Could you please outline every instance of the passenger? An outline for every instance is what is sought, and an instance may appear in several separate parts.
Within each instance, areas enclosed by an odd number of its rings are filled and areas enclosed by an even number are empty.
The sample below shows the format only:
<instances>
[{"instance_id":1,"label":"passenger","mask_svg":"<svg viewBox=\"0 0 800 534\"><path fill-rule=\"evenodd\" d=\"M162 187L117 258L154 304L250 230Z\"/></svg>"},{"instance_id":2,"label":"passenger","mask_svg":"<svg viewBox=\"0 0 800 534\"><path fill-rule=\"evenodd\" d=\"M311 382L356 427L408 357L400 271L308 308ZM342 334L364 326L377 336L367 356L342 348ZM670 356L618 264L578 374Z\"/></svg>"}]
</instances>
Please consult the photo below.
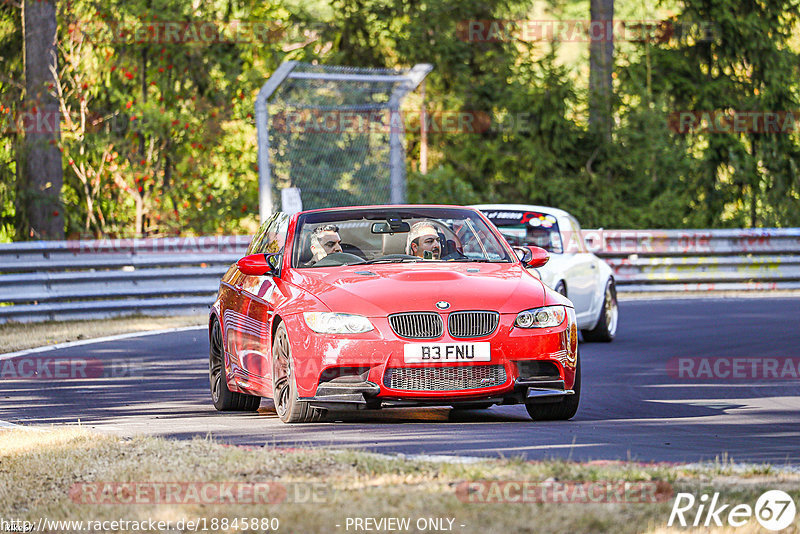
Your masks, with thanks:
<instances>
[{"instance_id":1,"label":"passenger","mask_svg":"<svg viewBox=\"0 0 800 534\"><path fill-rule=\"evenodd\" d=\"M413 225L408 233L406 250L407 254L426 259L430 259L439 260L441 256L441 245L437 228L431 223L424 220ZM425 252L430 252L426 258Z\"/></svg>"},{"instance_id":2,"label":"passenger","mask_svg":"<svg viewBox=\"0 0 800 534\"><path fill-rule=\"evenodd\" d=\"M341 241L338 231L340 231L336 225L329 224L316 227L310 237L310 249L313 255L312 259L307 265L312 265L324 258L329 254L342 252Z\"/></svg>"}]
</instances>

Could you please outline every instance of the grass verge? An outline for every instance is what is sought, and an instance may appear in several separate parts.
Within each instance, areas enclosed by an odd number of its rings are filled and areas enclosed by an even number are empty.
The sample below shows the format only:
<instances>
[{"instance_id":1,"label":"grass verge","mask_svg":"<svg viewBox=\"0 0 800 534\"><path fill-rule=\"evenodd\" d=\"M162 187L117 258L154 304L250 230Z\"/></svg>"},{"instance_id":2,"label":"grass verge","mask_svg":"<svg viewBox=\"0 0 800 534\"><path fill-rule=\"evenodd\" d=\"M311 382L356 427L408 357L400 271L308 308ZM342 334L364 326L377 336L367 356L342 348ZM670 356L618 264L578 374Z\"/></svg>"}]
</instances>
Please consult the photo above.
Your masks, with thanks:
<instances>
[{"instance_id":1,"label":"grass verge","mask_svg":"<svg viewBox=\"0 0 800 534\"><path fill-rule=\"evenodd\" d=\"M719 492L721 502L754 504L759 495L770 489L784 489L797 501L800 496L800 474L776 473L768 466L743 471L724 464L700 468L608 462L583 464L563 461L530 462L514 459L456 463L431 462L357 452L230 447L205 439L178 441L147 437L122 439L73 428L41 432L19 429L0 432L0 517L38 524L39 520L110 521L169 521L171 530L189 531L187 521L204 521L210 531L263 532L262 523L232 526L234 518L275 518L280 522L276 532L325 533L367 531L355 529L354 518L408 518L411 528L369 529L384 532L430 532L436 529L420 528L417 521L438 518L453 532L467 533L598 532L632 533L673 531L666 527L675 493L690 492L697 496ZM569 481L605 483L649 483L669 492L661 502L627 503L589 502L569 492L569 502L522 503L474 502L475 494L462 491L467 483L477 481L509 481L552 484ZM234 483L250 488L269 485L271 498L252 504L254 494L236 490L214 503L204 491L212 483ZM718 532L765 532L753 518L741 529L719 528ZM136 529L105 523L102 531L128 532ZM168 483L184 483L173 488L183 488L170 493ZM200 487L198 494L187 491L188 486ZM784 532L798 532L797 522ZM222 518L228 518L228 528L222 528ZM493 495L502 501L503 490ZM72 531L62 524L58 530ZM686 533L693 529L674 529ZM511 493L519 501L520 493Z\"/></svg>"},{"instance_id":2,"label":"grass verge","mask_svg":"<svg viewBox=\"0 0 800 534\"><path fill-rule=\"evenodd\" d=\"M29 323L8 323L0 325L0 354L60 343L102 337L111 335L207 324L208 319L206 315L187 315L162 317L142 316L131 316L98 320L52 321Z\"/></svg>"}]
</instances>

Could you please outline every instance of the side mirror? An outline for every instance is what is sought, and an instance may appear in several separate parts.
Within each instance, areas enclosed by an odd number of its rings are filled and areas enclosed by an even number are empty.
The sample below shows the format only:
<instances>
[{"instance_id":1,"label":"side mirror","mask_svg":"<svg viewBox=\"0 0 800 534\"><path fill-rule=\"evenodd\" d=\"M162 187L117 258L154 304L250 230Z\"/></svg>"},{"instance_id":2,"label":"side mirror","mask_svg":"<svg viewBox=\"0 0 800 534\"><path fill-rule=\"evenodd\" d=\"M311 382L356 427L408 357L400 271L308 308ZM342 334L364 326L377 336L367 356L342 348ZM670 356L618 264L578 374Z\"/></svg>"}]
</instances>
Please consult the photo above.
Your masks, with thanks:
<instances>
[{"instance_id":1,"label":"side mirror","mask_svg":"<svg viewBox=\"0 0 800 534\"><path fill-rule=\"evenodd\" d=\"M274 253L269 254L254 254L241 258L237 263L238 269L245 275L261 276L265 275L276 276L279 271L280 254Z\"/></svg>"},{"instance_id":2,"label":"side mirror","mask_svg":"<svg viewBox=\"0 0 800 534\"><path fill-rule=\"evenodd\" d=\"M535 246L527 246L523 247L512 247L520 260L526 268L538 268L544 266L549 261L550 255L545 249Z\"/></svg>"}]
</instances>

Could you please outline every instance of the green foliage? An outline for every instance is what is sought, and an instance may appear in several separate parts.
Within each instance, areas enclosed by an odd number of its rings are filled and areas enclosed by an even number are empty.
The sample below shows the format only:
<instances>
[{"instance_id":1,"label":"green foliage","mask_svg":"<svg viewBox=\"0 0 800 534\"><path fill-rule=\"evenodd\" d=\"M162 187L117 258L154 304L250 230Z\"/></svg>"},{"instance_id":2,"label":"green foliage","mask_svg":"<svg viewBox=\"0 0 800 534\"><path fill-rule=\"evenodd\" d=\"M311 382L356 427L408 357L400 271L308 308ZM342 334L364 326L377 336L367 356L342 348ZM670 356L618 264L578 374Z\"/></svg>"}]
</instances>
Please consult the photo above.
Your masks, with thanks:
<instances>
[{"instance_id":1,"label":"green foliage","mask_svg":"<svg viewBox=\"0 0 800 534\"><path fill-rule=\"evenodd\" d=\"M13 240L18 237L15 226L16 214L15 204L16 194L15 188L16 180L16 153L19 140L16 133L15 114L21 101L23 88L21 84L23 67L21 51L22 47L22 23L20 10L7 3L0 3L0 63L3 67L0 71L0 242Z\"/></svg>"},{"instance_id":2,"label":"green foliage","mask_svg":"<svg viewBox=\"0 0 800 534\"><path fill-rule=\"evenodd\" d=\"M232 39L208 42L188 36L185 43L167 39L150 39L140 42L97 30L119 27L134 30L164 21L182 21L194 28L209 20L221 25L240 18L278 24L287 18L286 11L266 3L245 11L226 3L208 3L195 10L189 4L155 0L102 5L98 11L89 3L74 3L61 15L64 100L75 127L64 132L64 150L71 176L64 193L70 204L69 233L114 234L141 234L210 233L250 230L254 224L257 192L255 133L252 123L253 90L269 70L279 63L274 54L260 54L262 42ZM89 102L93 127L88 130L82 127L84 111L80 103ZM84 30L77 35L69 33L70 24L80 27L89 20L96 35Z\"/></svg>"},{"instance_id":3,"label":"green foliage","mask_svg":"<svg viewBox=\"0 0 800 534\"><path fill-rule=\"evenodd\" d=\"M620 43L616 49L614 127L611 141L596 138L587 131L586 52L564 54L556 43L512 41L469 42L463 33L465 21L538 18L529 3L515 0L443 0L435 2L398 0L273 0L268 2L135 0L103 2L76 0L59 4L59 87L54 88L66 112L61 122L65 185L62 193L68 234L106 236L252 232L257 221L257 153L252 113L255 95L265 79L284 60L373 67L406 67L422 62L435 65L426 82L425 108L434 118L456 113L472 118L479 128L429 130L427 144L429 173L418 173L421 135L417 128L406 132L409 201L450 203L505 202L554 205L572 211L586 227L674 227L800 226L800 124L793 133L675 131L668 126L679 111L797 111L800 107L800 64L797 47L798 0L714 0L668 0L658 5L674 15L669 21L687 29L710 21L710 39L676 33L668 40ZM23 239L15 231L17 132L9 119L19 112L23 80L21 12L13 3L0 4L0 240ZM160 21L269 22L269 39L216 42L143 42L96 32L111 23L140 28ZM572 18L588 16L588 1L560 0L549 5L546 17ZM640 2L620 1L616 7L619 18L652 18L655 9ZM418 113L420 98L412 94L406 113ZM336 161L336 153L325 153L322 161ZM353 173L368 173L368 164Z\"/></svg>"},{"instance_id":4,"label":"green foliage","mask_svg":"<svg viewBox=\"0 0 800 534\"><path fill-rule=\"evenodd\" d=\"M455 169L448 165L443 165L424 175L413 171L408 177L408 198L410 203L427 204L439 204L468 205L482 202L483 198L469 183L465 181Z\"/></svg>"},{"instance_id":5,"label":"green foliage","mask_svg":"<svg viewBox=\"0 0 800 534\"><path fill-rule=\"evenodd\" d=\"M687 0L682 13L673 20L679 27L696 28L706 21L710 23L707 39L677 38L650 46L647 55L623 69L622 91L642 93L642 103L657 102L662 108L675 112L688 111L745 112L796 111L800 105L800 87L797 82L799 52L790 48L789 41L800 20L797 0L768 0L753 2ZM685 223L693 226L797 226L800 220L800 184L796 178L800 146L797 133L766 133L755 128L727 133L696 131L683 135L686 141L676 154L686 160L685 170L678 175L692 199ZM643 93L644 79L653 80Z\"/></svg>"}]
</instances>

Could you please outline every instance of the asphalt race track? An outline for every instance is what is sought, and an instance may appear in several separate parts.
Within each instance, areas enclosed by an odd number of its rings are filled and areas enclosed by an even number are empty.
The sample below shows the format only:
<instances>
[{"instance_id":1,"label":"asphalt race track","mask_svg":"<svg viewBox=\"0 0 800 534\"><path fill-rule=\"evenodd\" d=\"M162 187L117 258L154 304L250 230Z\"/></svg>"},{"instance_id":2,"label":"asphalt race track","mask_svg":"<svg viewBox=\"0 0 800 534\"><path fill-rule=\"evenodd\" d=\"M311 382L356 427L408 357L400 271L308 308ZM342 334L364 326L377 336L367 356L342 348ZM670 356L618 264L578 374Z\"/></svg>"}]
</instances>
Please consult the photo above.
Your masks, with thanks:
<instances>
[{"instance_id":1,"label":"asphalt race track","mask_svg":"<svg viewBox=\"0 0 800 534\"><path fill-rule=\"evenodd\" d=\"M546 458L558 457L576 460L620 460L690 462L725 458L729 461L800 465L800 382L784 364L796 366L800 363L800 300L796 299L749 299L622 301L619 336L612 344L581 344L584 391L578 416L567 422L531 422L523 405L457 412L448 408L404 409L339 414L330 422L306 425L285 425L279 422L268 399L263 401L259 413L243 415L216 412L211 404L207 376L207 334L201 329L91 344L32 354L26 358L97 359L109 377L78 379L65 378L15 379L7 367L0 380L0 421L29 425L76 424L125 435L143 433L183 438L211 435L224 442L249 445L353 447L388 453ZM749 374L755 359L778 359L780 377L730 378ZM693 378L679 377L677 358L709 358L730 357L709 377L712 361L682 360L701 376Z\"/></svg>"}]
</instances>

